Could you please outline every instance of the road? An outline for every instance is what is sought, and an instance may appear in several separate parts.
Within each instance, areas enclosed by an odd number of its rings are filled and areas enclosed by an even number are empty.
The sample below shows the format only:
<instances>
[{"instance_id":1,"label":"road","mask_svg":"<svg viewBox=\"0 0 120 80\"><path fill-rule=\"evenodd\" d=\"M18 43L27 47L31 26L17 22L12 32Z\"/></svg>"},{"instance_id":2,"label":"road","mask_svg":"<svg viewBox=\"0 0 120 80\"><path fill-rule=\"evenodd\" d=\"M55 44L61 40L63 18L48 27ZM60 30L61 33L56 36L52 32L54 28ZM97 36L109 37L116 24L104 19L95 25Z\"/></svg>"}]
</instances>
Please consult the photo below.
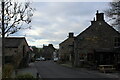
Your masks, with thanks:
<instances>
[{"instance_id":1,"label":"road","mask_svg":"<svg viewBox=\"0 0 120 80\"><path fill-rule=\"evenodd\" d=\"M92 78L96 78L98 80L98 78L106 78L104 79L109 78L117 78L114 76L106 75L105 73L101 73L93 71L83 70L78 70L70 68L65 67L58 64L52 61L37 61L39 62L35 62L35 67L36 65L37 70L39 73L42 79L43 78L88 78L88 79Z\"/></svg>"}]
</instances>

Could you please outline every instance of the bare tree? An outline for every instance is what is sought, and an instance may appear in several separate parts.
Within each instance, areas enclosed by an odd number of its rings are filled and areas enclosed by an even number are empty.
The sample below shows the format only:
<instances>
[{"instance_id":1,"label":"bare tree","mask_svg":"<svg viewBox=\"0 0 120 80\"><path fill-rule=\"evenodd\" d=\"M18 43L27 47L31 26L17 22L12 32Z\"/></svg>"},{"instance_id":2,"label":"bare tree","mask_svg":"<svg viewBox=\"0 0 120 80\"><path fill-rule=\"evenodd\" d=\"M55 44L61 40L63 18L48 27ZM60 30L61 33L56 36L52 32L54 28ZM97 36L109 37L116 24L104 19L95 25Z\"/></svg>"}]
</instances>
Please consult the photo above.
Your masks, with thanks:
<instances>
[{"instance_id":1,"label":"bare tree","mask_svg":"<svg viewBox=\"0 0 120 80\"><path fill-rule=\"evenodd\" d=\"M2 0L0 8L0 16L1 14L0 21L0 34L2 37L2 73L4 73L3 69L4 71L5 58L4 49L5 45L4 44L4 40L5 36L10 36L8 35L13 34L21 29L31 28L29 27L23 27L22 24L27 23L27 24L31 23L32 18L34 10L30 5L30 2L18 3L20 2L12 2L12 0ZM4 76L1 77L4 78Z\"/></svg>"},{"instance_id":2,"label":"bare tree","mask_svg":"<svg viewBox=\"0 0 120 80\"><path fill-rule=\"evenodd\" d=\"M107 15L109 17L111 22L113 26L117 27L117 28L120 33L120 1L118 0L113 1L115 2L111 2L109 3L110 7L109 9L105 10L106 17Z\"/></svg>"},{"instance_id":3,"label":"bare tree","mask_svg":"<svg viewBox=\"0 0 120 80\"><path fill-rule=\"evenodd\" d=\"M2 25L1 27L0 25L1 32L0 30L0 34L4 34L6 36L10 36L8 35L13 34L21 29L31 28L29 26L25 27L21 26L25 23L28 24L31 22L34 10L30 5L30 2L22 2L24 3L16 2L12 2L12 0L4 0L4 30L2 33ZM3 8L0 8L0 16L2 14L2 10L1 9ZM2 21L2 18L0 18L0 21ZM0 24L1 25L1 22Z\"/></svg>"}]
</instances>

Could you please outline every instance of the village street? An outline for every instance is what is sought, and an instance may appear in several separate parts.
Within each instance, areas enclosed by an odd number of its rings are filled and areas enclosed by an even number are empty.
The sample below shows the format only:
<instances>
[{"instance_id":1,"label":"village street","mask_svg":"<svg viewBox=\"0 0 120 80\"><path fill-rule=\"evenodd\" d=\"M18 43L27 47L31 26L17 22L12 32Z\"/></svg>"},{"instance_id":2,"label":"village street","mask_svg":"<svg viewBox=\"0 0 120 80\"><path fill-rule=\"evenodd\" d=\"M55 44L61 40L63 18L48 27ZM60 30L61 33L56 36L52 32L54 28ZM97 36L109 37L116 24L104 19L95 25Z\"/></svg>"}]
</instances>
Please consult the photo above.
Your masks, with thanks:
<instances>
[{"instance_id":1,"label":"village street","mask_svg":"<svg viewBox=\"0 0 120 80\"><path fill-rule=\"evenodd\" d=\"M69 79L74 80L72 79L83 80L88 79L88 80L92 79L97 80L120 80L120 14L118 14L120 11L120 0L108 0L107 2L101 1L101 3L90 0L85 0L85 2L81 0L43 0L42 2L37 0L36 1L26 0L1 0L0 9L1 10L0 25L0 79L5 80L10 78L21 79L28 79L32 80L33 78L36 80L48 80L53 79L57 80L62 79Z\"/></svg>"},{"instance_id":2,"label":"village street","mask_svg":"<svg viewBox=\"0 0 120 80\"><path fill-rule=\"evenodd\" d=\"M93 71L82 69L74 69L62 66L52 61L39 61L34 63L37 70L40 75L41 78L95 78L97 80L99 78L105 78L103 79L110 78L116 78L119 76L107 74L98 72L99 71Z\"/></svg>"}]
</instances>

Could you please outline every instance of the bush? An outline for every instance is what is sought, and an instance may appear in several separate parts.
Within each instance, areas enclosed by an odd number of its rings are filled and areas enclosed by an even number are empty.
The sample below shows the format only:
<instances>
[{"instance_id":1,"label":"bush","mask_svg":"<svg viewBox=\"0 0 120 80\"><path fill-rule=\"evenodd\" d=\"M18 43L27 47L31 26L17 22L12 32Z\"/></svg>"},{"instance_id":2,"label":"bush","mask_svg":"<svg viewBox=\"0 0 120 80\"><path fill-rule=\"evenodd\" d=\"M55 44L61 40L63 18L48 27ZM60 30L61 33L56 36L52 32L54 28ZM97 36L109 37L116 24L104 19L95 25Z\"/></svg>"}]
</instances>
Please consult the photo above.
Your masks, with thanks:
<instances>
[{"instance_id":1,"label":"bush","mask_svg":"<svg viewBox=\"0 0 120 80\"><path fill-rule=\"evenodd\" d=\"M20 74L15 77L18 78L26 78L26 79L30 78L34 78L32 74L27 73L25 74Z\"/></svg>"},{"instance_id":2,"label":"bush","mask_svg":"<svg viewBox=\"0 0 120 80\"><path fill-rule=\"evenodd\" d=\"M13 69L14 69L13 65L9 64L5 64L3 69L3 73L1 74L3 74L3 78L11 78L11 74L13 73Z\"/></svg>"}]
</instances>

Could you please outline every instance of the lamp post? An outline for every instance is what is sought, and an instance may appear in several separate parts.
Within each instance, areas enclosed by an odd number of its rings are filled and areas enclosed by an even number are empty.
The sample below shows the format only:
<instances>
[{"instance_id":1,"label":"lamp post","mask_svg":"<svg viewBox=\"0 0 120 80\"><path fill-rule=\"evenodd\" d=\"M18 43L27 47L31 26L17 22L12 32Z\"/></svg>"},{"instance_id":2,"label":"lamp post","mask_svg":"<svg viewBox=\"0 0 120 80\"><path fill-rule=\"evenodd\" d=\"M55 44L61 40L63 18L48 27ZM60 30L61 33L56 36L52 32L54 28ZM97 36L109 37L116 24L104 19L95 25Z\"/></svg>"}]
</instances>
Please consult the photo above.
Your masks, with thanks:
<instances>
[{"instance_id":1,"label":"lamp post","mask_svg":"<svg viewBox=\"0 0 120 80\"><path fill-rule=\"evenodd\" d=\"M3 74L3 72L5 61L4 48L5 47L4 43L5 35L4 30L5 32L4 25L4 4L5 4L4 0L2 0L1 4L2 10L2 72ZM2 74L2 79L3 79L3 75Z\"/></svg>"},{"instance_id":2,"label":"lamp post","mask_svg":"<svg viewBox=\"0 0 120 80\"><path fill-rule=\"evenodd\" d=\"M4 44L5 35L4 31L5 33L4 22L4 4L5 4L4 0L2 0L1 4L2 10L2 64L4 67L4 59L5 61L4 56Z\"/></svg>"}]
</instances>

